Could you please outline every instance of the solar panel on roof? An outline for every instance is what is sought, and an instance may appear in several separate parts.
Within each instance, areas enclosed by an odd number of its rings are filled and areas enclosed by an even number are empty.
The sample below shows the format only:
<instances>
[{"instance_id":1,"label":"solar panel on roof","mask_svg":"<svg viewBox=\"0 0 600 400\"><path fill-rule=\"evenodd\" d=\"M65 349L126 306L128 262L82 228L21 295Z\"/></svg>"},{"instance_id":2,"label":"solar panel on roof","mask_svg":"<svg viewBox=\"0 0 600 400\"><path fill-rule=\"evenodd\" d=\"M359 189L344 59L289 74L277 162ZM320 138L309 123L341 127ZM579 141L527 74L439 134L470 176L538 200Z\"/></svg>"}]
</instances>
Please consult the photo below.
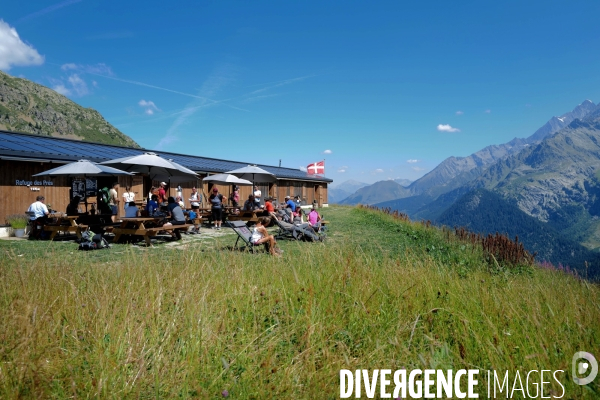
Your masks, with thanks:
<instances>
[{"instance_id":1,"label":"solar panel on roof","mask_svg":"<svg viewBox=\"0 0 600 400\"><path fill-rule=\"evenodd\" d=\"M4 152L16 151L30 153L41 153L57 159L87 159L101 161L143 153L150 150L129 148L48 137L6 132L0 130L0 155ZM190 169L198 171L223 172L246 166L248 162L237 162L229 160L221 160L190 155L156 152L165 158L171 159ZM309 176L305 172L295 169L261 165L259 166L283 179L287 178L307 180L332 181L326 178Z\"/></svg>"}]
</instances>

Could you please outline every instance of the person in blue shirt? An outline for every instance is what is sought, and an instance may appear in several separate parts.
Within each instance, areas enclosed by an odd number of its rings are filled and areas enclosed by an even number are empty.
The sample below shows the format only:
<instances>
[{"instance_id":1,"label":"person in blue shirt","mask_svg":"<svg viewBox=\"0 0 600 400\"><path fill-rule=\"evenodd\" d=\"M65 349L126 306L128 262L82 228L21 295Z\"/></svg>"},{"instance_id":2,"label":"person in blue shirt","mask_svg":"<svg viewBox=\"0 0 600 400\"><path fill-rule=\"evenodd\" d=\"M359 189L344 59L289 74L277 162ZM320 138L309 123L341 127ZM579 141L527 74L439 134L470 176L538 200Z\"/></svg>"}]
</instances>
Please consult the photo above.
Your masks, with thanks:
<instances>
[{"instance_id":1,"label":"person in blue shirt","mask_svg":"<svg viewBox=\"0 0 600 400\"><path fill-rule=\"evenodd\" d=\"M156 195L152 195L151 200L147 202L146 208L146 212L147 210L149 216L153 215L154 213L158 208L158 196Z\"/></svg>"},{"instance_id":2,"label":"person in blue shirt","mask_svg":"<svg viewBox=\"0 0 600 400\"><path fill-rule=\"evenodd\" d=\"M291 200L290 196L286 196L285 198L285 202L288 208L289 207L291 210L293 214L296 210L296 204L295 202Z\"/></svg>"}]
</instances>

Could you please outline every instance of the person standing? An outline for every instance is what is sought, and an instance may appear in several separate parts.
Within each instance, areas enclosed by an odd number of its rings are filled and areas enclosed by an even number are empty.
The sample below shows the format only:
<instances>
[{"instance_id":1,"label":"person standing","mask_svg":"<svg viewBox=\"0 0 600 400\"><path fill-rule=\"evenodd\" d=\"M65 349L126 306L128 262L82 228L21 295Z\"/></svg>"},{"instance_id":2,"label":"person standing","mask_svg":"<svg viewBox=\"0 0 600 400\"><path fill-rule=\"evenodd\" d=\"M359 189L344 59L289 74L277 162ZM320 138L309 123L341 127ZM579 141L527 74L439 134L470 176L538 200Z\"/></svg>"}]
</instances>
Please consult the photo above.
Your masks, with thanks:
<instances>
[{"instance_id":1,"label":"person standing","mask_svg":"<svg viewBox=\"0 0 600 400\"><path fill-rule=\"evenodd\" d=\"M116 218L118 213L118 205L120 201L117 190L119 186L118 182L115 182L112 187L109 191L109 205L111 209L111 218L112 222L116 222Z\"/></svg>"},{"instance_id":2,"label":"person standing","mask_svg":"<svg viewBox=\"0 0 600 400\"><path fill-rule=\"evenodd\" d=\"M158 195L158 192L156 187L154 186L152 186L149 192L147 200L149 202L152 198L153 195Z\"/></svg>"},{"instance_id":3,"label":"person standing","mask_svg":"<svg viewBox=\"0 0 600 400\"><path fill-rule=\"evenodd\" d=\"M239 187L236 185L234 185L234 189L231 198L231 202L233 207L237 208L239 205Z\"/></svg>"},{"instance_id":4,"label":"person standing","mask_svg":"<svg viewBox=\"0 0 600 400\"><path fill-rule=\"evenodd\" d=\"M191 206L192 209L195 210L199 209L200 204L198 203L201 201L200 194L197 190L197 188L193 186L191 195L189 199Z\"/></svg>"},{"instance_id":5,"label":"person standing","mask_svg":"<svg viewBox=\"0 0 600 400\"><path fill-rule=\"evenodd\" d=\"M122 196L124 204L124 209L126 210L130 203L135 201L135 193L131 191L131 186L127 185L126 186L126 190L123 194Z\"/></svg>"},{"instance_id":6,"label":"person standing","mask_svg":"<svg viewBox=\"0 0 600 400\"><path fill-rule=\"evenodd\" d=\"M167 203L166 186L168 185L164 182L161 182L158 191L158 195L159 205L161 206Z\"/></svg>"},{"instance_id":7,"label":"person standing","mask_svg":"<svg viewBox=\"0 0 600 400\"><path fill-rule=\"evenodd\" d=\"M255 203L260 207L260 205L262 194L261 190L257 187L259 186L254 186L254 193L253 191L254 199Z\"/></svg>"},{"instance_id":8,"label":"person standing","mask_svg":"<svg viewBox=\"0 0 600 400\"><path fill-rule=\"evenodd\" d=\"M213 186L212 193L209 198L209 202L211 203L211 210L214 223L213 229L221 230L222 219L223 199L223 195L218 192L217 186Z\"/></svg>"}]
</instances>

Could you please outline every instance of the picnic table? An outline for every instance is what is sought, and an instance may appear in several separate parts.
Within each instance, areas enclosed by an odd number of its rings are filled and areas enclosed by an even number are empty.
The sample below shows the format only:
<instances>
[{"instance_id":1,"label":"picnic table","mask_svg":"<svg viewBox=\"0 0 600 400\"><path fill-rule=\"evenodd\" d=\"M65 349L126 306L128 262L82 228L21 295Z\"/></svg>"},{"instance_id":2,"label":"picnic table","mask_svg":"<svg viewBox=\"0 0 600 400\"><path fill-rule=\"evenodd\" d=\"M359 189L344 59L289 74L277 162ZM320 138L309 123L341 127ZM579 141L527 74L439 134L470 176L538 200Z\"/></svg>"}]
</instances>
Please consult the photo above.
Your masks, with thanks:
<instances>
[{"instance_id":1,"label":"picnic table","mask_svg":"<svg viewBox=\"0 0 600 400\"><path fill-rule=\"evenodd\" d=\"M69 233L75 233L80 240L82 232L88 228L88 225L80 224L77 223L77 219L79 218L79 215L69 216L65 214L61 213L52 213L47 216L54 221L43 226L44 231L51 232L50 236L50 240L53 240L59 232Z\"/></svg>"},{"instance_id":2,"label":"picnic table","mask_svg":"<svg viewBox=\"0 0 600 400\"><path fill-rule=\"evenodd\" d=\"M251 211L245 210L241 210L236 214L228 214L227 219L231 221L240 221L251 222L256 223L260 217L264 216L268 216L268 211L261 209L252 210Z\"/></svg>"},{"instance_id":3,"label":"picnic table","mask_svg":"<svg viewBox=\"0 0 600 400\"><path fill-rule=\"evenodd\" d=\"M164 226L150 226L164 219L164 217L137 217L135 218L121 218L121 224L113 229L114 237L113 242L115 243L119 241L122 235L137 235L142 236L148 246L152 246L151 238L156 236L160 231L169 231L167 232L185 230L195 225L191 224L178 225ZM149 224L149 228L145 226Z\"/></svg>"}]
</instances>

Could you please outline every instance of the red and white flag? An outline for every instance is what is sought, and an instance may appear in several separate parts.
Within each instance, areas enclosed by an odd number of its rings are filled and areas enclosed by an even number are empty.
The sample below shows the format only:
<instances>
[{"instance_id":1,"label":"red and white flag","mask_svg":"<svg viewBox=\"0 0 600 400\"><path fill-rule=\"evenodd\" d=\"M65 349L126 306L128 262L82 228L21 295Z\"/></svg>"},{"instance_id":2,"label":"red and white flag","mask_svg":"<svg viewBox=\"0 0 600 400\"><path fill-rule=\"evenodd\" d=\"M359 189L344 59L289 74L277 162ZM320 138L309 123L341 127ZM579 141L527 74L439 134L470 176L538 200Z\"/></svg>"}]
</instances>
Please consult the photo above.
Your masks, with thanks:
<instances>
[{"instance_id":1,"label":"red and white flag","mask_svg":"<svg viewBox=\"0 0 600 400\"><path fill-rule=\"evenodd\" d=\"M307 170L308 174L324 174L325 162L324 160L322 161L307 165Z\"/></svg>"}]
</instances>

